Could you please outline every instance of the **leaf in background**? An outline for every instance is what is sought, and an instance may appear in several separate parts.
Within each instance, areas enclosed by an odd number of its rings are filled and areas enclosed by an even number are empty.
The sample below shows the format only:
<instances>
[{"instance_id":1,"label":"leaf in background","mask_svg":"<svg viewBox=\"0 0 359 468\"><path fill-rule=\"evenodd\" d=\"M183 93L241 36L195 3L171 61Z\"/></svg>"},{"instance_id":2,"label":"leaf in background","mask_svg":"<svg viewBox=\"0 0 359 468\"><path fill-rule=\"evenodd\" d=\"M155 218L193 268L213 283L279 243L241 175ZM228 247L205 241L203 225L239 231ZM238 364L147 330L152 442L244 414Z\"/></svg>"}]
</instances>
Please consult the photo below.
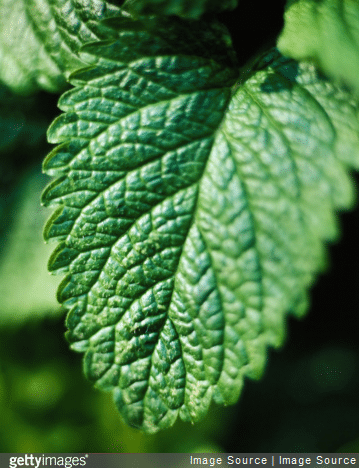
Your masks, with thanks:
<instances>
[{"instance_id":1,"label":"leaf in background","mask_svg":"<svg viewBox=\"0 0 359 468\"><path fill-rule=\"evenodd\" d=\"M60 310L54 299L57 281L49 275L43 260L49 253L49 246L44 245L42 238L42 228L47 215L46 211L39 206L39 198L47 179L39 173L39 167L29 172L19 183L16 190L16 201L12 203L11 224L6 215L2 215L1 224L11 225L6 236L2 233L0 256L0 326L18 326L28 319L48 315L58 314Z\"/></svg>"},{"instance_id":2,"label":"leaf in background","mask_svg":"<svg viewBox=\"0 0 359 468\"><path fill-rule=\"evenodd\" d=\"M19 182L24 179L24 172L37 163L48 147L46 140L46 130L49 124L49 120L44 112L43 95L23 97L12 94L7 87L0 85L0 236L4 235L9 226L8 220L14 218L14 203L17 199ZM0 242L0 252L4 247L4 242ZM40 102L42 106L41 112L38 111Z\"/></svg>"},{"instance_id":3,"label":"leaf in background","mask_svg":"<svg viewBox=\"0 0 359 468\"><path fill-rule=\"evenodd\" d=\"M78 51L84 43L101 38L104 33L104 28L99 26L99 20L113 15L118 11L116 7L100 0L0 0L0 79L15 92L27 94L39 89L55 92L63 90L66 85L65 77L72 71L80 66L84 65L78 57Z\"/></svg>"},{"instance_id":4,"label":"leaf in background","mask_svg":"<svg viewBox=\"0 0 359 468\"><path fill-rule=\"evenodd\" d=\"M148 14L155 13L161 15L177 15L183 17L197 19L204 13L209 12L220 12L227 9L233 9L237 6L238 0L126 0L123 6L124 9L128 9L132 14Z\"/></svg>"},{"instance_id":5,"label":"leaf in background","mask_svg":"<svg viewBox=\"0 0 359 468\"><path fill-rule=\"evenodd\" d=\"M50 259L49 270L67 273L58 290L58 299L70 310L67 321L69 339L73 349L85 353L84 372L100 389L113 391L117 406L129 424L151 433L173 424L178 415L184 420L196 421L206 414L212 398L218 403L233 404L238 400L244 376L259 377L266 361L266 346L281 344L284 333L284 318L287 313L303 314L307 304L306 295L316 272L323 267L324 253L323 241L337 236L333 208L349 207L352 202L352 187L344 165L359 165L359 150L357 109L345 93L318 77L313 66L286 60L273 51L247 81L231 89L236 77L229 39L216 25L149 19L145 22L125 20L111 23L118 31L118 40L85 46L86 58L94 65L71 76L75 88L63 95L58 106L66 113L56 119L48 132L50 142L61 144L45 159L44 171L58 178L46 188L42 198L45 205L61 204L45 227L45 239L56 238L61 241Z\"/></svg>"},{"instance_id":6,"label":"leaf in background","mask_svg":"<svg viewBox=\"0 0 359 468\"><path fill-rule=\"evenodd\" d=\"M278 48L284 54L297 60L313 60L329 76L352 88L358 96L359 92L359 4L357 0L298 0L289 1L285 15L285 23L284 28L278 40Z\"/></svg>"}]
</instances>

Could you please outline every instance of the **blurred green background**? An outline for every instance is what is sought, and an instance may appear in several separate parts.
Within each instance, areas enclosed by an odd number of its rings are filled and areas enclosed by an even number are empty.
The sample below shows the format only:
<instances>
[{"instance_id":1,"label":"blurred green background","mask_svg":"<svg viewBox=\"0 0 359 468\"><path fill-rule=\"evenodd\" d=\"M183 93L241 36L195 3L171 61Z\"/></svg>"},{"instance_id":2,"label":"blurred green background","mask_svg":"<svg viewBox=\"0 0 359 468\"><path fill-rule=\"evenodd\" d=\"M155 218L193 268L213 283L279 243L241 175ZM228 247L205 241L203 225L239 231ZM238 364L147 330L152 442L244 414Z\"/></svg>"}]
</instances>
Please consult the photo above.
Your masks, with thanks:
<instances>
[{"instance_id":1,"label":"blurred green background","mask_svg":"<svg viewBox=\"0 0 359 468\"><path fill-rule=\"evenodd\" d=\"M50 212L40 207L39 195L50 179L41 174L41 163L49 148L45 136L48 125L59 112L56 106L58 97L44 93L27 98L14 96L5 88L0 86L0 451L5 452L258 452L310 452L359 451L359 357L358 336L359 286L359 209L341 215L342 234L340 243L329 247L329 267L327 273L321 276L312 291L310 311L302 321L289 319L286 344L279 351L269 350L265 374L259 382L246 381L240 400L235 406L226 408L213 405L207 417L196 425L177 422L173 428L155 435L145 435L126 426L121 420L110 395L95 390L82 374L82 356L70 351L64 337L64 312L55 301L55 289L61 278L50 276L46 269L47 260L55 245L45 245L42 239L42 228ZM251 36L246 28L241 28L237 18L232 19L235 46L244 60L280 31L281 24L267 23L268 14L263 14ZM232 22L230 13L221 15L228 23ZM249 14L257 15L255 1ZM244 13L241 25L251 20Z\"/></svg>"}]
</instances>

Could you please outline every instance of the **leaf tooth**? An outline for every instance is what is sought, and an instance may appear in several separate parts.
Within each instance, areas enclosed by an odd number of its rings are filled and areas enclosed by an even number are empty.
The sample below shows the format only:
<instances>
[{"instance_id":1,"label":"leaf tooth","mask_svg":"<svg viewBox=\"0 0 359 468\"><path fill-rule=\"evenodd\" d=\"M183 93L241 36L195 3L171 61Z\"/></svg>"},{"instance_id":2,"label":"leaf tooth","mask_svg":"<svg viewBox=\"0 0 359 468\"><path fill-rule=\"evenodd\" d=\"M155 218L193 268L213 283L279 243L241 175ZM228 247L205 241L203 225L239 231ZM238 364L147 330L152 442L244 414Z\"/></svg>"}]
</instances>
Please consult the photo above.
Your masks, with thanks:
<instances>
[{"instance_id":1,"label":"leaf tooth","mask_svg":"<svg viewBox=\"0 0 359 468\"><path fill-rule=\"evenodd\" d=\"M43 192L42 194L41 201L44 206L50 206L56 196L54 198L52 195L54 190L56 194L56 188L64 181L66 181L66 175L63 175L63 176L50 182Z\"/></svg>"},{"instance_id":2,"label":"leaf tooth","mask_svg":"<svg viewBox=\"0 0 359 468\"><path fill-rule=\"evenodd\" d=\"M57 270L61 270L61 272L67 271L69 270L69 266L74 259L78 256L78 251L74 249L68 248L66 242L61 242L55 249L50 257L48 264L48 268L51 273Z\"/></svg>"},{"instance_id":3,"label":"leaf tooth","mask_svg":"<svg viewBox=\"0 0 359 468\"><path fill-rule=\"evenodd\" d=\"M59 116L53 121L48 130L47 135L49 143L62 143L74 138L82 140L90 140L98 135L108 127L107 123L89 121L82 119L80 115L76 112L68 112Z\"/></svg>"},{"instance_id":4,"label":"leaf tooth","mask_svg":"<svg viewBox=\"0 0 359 468\"><path fill-rule=\"evenodd\" d=\"M69 207L80 209L83 205L83 202L90 203L96 195L95 191L84 188L83 190L75 190L74 182L67 177L64 176L52 182L45 190L43 197L43 203L45 206L49 206L60 203Z\"/></svg>"},{"instance_id":5,"label":"leaf tooth","mask_svg":"<svg viewBox=\"0 0 359 468\"><path fill-rule=\"evenodd\" d=\"M66 142L59 145L50 152L45 159L43 163L43 172L49 175L54 176L59 176L64 175L68 172L70 163L73 159L73 155L80 151L84 145L83 141L77 139L70 142Z\"/></svg>"},{"instance_id":6,"label":"leaf tooth","mask_svg":"<svg viewBox=\"0 0 359 468\"><path fill-rule=\"evenodd\" d=\"M60 303L64 302L68 299L75 298L87 293L91 286L97 279L99 275L99 271L88 271L84 273L78 273L67 275L64 279L60 284L57 294L57 298Z\"/></svg>"},{"instance_id":7,"label":"leaf tooth","mask_svg":"<svg viewBox=\"0 0 359 468\"><path fill-rule=\"evenodd\" d=\"M65 324L68 329L68 331L64 334L70 343L75 343L84 340L85 335L81 336L76 336L75 329L80 322L85 312L85 308L86 302L85 295L83 298L77 301L76 304L68 308L70 308L69 312L66 317Z\"/></svg>"},{"instance_id":8,"label":"leaf tooth","mask_svg":"<svg viewBox=\"0 0 359 468\"><path fill-rule=\"evenodd\" d=\"M88 350L89 341L87 340L82 340L84 341L79 341L71 343L70 348L75 351L78 352L86 352L87 348Z\"/></svg>"},{"instance_id":9,"label":"leaf tooth","mask_svg":"<svg viewBox=\"0 0 359 468\"><path fill-rule=\"evenodd\" d=\"M63 206L59 206L54 212L48 220L45 226L43 235L46 242L47 240L54 239L63 240L70 232L79 213L78 209L71 208Z\"/></svg>"},{"instance_id":10,"label":"leaf tooth","mask_svg":"<svg viewBox=\"0 0 359 468\"><path fill-rule=\"evenodd\" d=\"M75 123L79 120L75 113L72 113L71 117L67 114L61 114L60 116L56 117L54 121L50 125L47 132L47 139L49 143L56 144L69 140L69 135L64 134L64 127L66 130L69 123L70 123L72 118L72 123Z\"/></svg>"}]
</instances>

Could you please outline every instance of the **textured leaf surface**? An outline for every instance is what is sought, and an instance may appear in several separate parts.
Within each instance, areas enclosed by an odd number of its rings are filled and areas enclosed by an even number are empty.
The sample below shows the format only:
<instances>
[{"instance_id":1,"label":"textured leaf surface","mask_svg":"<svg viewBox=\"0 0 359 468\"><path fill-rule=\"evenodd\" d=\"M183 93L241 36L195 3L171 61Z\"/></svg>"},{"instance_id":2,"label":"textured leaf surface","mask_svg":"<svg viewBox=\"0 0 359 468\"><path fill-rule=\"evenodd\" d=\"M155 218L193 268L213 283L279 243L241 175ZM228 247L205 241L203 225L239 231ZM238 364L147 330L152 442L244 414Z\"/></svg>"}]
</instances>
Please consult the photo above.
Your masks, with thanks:
<instances>
[{"instance_id":1,"label":"textured leaf surface","mask_svg":"<svg viewBox=\"0 0 359 468\"><path fill-rule=\"evenodd\" d=\"M45 159L44 170L57 178L43 193L44 204L61 204L45 228L45 237L61 240L49 262L50 270L67 273L59 288L58 299L70 310L67 321L69 339L73 349L85 353L84 372L99 388L113 391L117 406L128 423L151 433L171 425L179 417L195 422L205 414L212 399L219 403L230 404L237 402L244 376L259 377L264 367L267 346L282 343L285 313L304 313L307 290L324 261L323 240L332 239L337 235L333 208L349 207L353 191L344 165L358 165L359 153L357 109L345 93L318 77L312 65L295 63L272 52L246 82L233 86L236 77L228 38L218 26L175 21L158 23L152 17L145 24L126 20L111 25L119 31L117 41L85 46L86 60L93 60L94 66L73 74L74 89L64 94L59 105L64 112L49 129L49 141L61 144Z\"/></svg>"},{"instance_id":2,"label":"textured leaf surface","mask_svg":"<svg viewBox=\"0 0 359 468\"><path fill-rule=\"evenodd\" d=\"M40 88L50 91L59 91L66 86L65 75L83 64L77 55L80 47L86 42L93 41L102 37L105 32L99 25L98 20L114 15L118 10L115 6L99 0L0 0L0 79L16 92L28 93Z\"/></svg>"},{"instance_id":3,"label":"textured leaf surface","mask_svg":"<svg viewBox=\"0 0 359 468\"><path fill-rule=\"evenodd\" d=\"M176 15L188 18L199 18L204 12L219 12L228 9L233 9L237 6L238 0L128 0L124 3L123 7L132 13L143 14L157 13L156 14Z\"/></svg>"},{"instance_id":4,"label":"textured leaf surface","mask_svg":"<svg viewBox=\"0 0 359 468\"><path fill-rule=\"evenodd\" d=\"M359 96L359 4L357 0L299 0L297 1L289 1L285 17L285 27L278 40L278 47L282 53L298 60L313 60L331 77L339 80L354 89Z\"/></svg>"}]
</instances>

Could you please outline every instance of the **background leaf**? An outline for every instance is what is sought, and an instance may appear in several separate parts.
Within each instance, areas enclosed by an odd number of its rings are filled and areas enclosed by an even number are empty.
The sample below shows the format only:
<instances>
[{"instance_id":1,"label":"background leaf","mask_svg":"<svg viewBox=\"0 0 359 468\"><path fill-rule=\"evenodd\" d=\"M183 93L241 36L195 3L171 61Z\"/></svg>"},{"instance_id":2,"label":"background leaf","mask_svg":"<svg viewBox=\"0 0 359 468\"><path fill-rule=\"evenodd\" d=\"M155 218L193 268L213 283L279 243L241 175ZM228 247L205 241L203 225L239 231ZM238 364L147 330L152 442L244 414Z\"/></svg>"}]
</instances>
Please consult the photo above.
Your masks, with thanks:
<instances>
[{"instance_id":1,"label":"background leaf","mask_svg":"<svg viewBox=\"0 0 359 468\"><path fill-rule=\"evenodd\" d=\"M2 232L2 240L0 252L0 295L1 299L0 318L0 326L5 326L17 327L22 323L30 319L42 318L43 316L58 314L60 309L54 297L57 283L56 278L49 276L44 260L49 254L51 249L43 243L42 234L43 224L47 216L46 210L39 206L39 197L47 181L45 177L39 173L39 167L37 166L19 180L13 189L16 194L8 212L2 214L2 222L9 228L6 233Z\"/></svg>"},{"instance_id":2,"label":"background leaf","mask_svg":"<svg viewBox=\"0 0 359 468\"><path fill-rule=\"evenodd\" d=\"M51 99L44 104L44 93L26 97L13 95L7 87L1 85L0 90L0 234L1 238L0 249L0 327L18 327L31 319L35 320L47 315L57 314L60 309L53 297L56 281L49 276L44 259L49 253L48 246L44 245L42 237L42 226L47 216L46 210L42 209L39 204L40 195L47 181L40 171L40 163L42 156L48 149L45 137L49 122L53 117L53 112L49 115L47 105Z\"/></svg>"},{"instance_id":3,"label":"background leaf","mask_svg":"<svg viewBox=\"0 0 359 468\"><path fill-rule=\"evenodd\" d=\"M298 60L312 60L327 74L332 78L350 87L359 95L359 3L355 0L290 0L288 4L285 15L285 23L284 28L278 40L278 48L284 54Z\"/></svg>"},{"instance_id":4,"label":"background leaf","mask_svg":"<svg viewBox=\"0 0 359 468\"><path fill-rule=\"evenodd\" d=\"M115 6L100 0L15 0L0 0L0 79L15 92L25 94L30 93L40 88L54 93L63 90L66 86L66 77L69 72L83 64L78 56L79 48L85 43L103 37L104 28L99 26L99 20L116 14L118 10Z\"/></svg>"}]
</instances>

